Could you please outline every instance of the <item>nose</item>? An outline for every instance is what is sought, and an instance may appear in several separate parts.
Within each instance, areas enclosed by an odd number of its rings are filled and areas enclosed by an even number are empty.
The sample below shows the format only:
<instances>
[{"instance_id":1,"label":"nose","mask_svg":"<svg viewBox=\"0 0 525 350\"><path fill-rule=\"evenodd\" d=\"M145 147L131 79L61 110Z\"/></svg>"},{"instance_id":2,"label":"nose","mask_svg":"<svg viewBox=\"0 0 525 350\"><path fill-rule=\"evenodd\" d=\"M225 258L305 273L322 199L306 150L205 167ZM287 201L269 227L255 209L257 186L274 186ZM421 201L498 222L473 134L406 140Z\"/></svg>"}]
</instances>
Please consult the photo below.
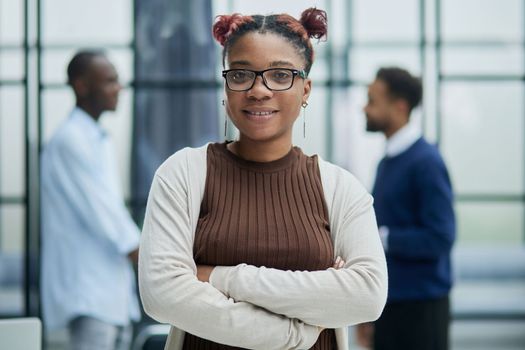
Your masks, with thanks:
<instances>
[{"instance_id":1,"label":"nose","mask_svg":"<svg viewBox=\"0 0 525 350\"><path fill-rule=\"evenodd\" d=\"M270 98L273 96L273 91L270 90L264 83L262 76L257 76L253 85L251 89L247 91L247 97L250 98L258 100L262 100Z\"/></svg>"}]
</instances>

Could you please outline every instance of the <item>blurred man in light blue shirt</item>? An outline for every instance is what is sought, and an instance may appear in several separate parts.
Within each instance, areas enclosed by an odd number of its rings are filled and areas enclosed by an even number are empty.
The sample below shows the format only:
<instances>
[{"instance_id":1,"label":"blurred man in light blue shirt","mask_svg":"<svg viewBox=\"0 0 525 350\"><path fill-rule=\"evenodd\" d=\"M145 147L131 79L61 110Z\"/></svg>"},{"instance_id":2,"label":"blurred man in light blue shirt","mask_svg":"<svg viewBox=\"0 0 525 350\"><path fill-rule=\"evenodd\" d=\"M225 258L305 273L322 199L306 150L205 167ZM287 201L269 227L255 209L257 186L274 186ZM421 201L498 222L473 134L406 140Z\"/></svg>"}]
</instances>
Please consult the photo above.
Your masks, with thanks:
<instances>
[{"instance_id":1,"label":"blurred man in light blue shirt","mask_svg":"<svg viewBox=\"0 0 525 350\"><path fill-rule=\"evenodd\" d=\"M116 70L103 53L96 51L81 51L74 56L68 67L69 84L75 92L76 106L67 119L57 130L43 151L41 161L42 253L42 302L45 325L48 330L68 327L72 349L88 349L107 350L129 348L132 335L130 321L139 320L140 313L132 264L138 257L139 231L126 209L120 189L112 147L108 136L98 123L102 112L116 110L120 88Z\"/></svg>"}]
</instances>

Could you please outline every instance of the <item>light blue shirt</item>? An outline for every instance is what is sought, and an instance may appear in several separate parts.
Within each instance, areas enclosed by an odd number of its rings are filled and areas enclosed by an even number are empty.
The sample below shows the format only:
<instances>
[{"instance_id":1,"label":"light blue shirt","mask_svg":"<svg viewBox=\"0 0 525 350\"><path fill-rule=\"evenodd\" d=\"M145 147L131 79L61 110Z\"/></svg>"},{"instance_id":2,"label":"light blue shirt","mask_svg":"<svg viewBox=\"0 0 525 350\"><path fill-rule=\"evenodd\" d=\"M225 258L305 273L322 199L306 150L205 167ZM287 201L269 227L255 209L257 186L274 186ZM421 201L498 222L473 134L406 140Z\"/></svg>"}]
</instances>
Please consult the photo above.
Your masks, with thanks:
<instances>
[{"instance_id":1,"label":"light blue shirt","mask_svg":"<svg viewBox=\"0 0 525 350\"><path fill-rule=\"evenodd\" d=\"M415 124L408 123L394 133L391 137L387 139L386 143L386 147L385 154L389 157L393 157L398 155L404 152L414 144L418 139L422 137L421 131L419 129Z\"/></svg>"},{"instance_id":2,"label":"light blue shirt","mask_svg":"<svg viewBox=\"0 0 525 350\"><path fill-rule=\"evenodd\" d=\"M75 108L69 117L58 129L43 151L41 161L42 267L41 281L43 314L46 326L49 330L64 327L73 318L80 315L93 317L114 325L127 325L132 320L138 320L140 316L133 269L127 254L139 247L139 231L126 208L119 188L113 152L108 136L94 120L83 109Z\"/></svg>"}]
</instances>

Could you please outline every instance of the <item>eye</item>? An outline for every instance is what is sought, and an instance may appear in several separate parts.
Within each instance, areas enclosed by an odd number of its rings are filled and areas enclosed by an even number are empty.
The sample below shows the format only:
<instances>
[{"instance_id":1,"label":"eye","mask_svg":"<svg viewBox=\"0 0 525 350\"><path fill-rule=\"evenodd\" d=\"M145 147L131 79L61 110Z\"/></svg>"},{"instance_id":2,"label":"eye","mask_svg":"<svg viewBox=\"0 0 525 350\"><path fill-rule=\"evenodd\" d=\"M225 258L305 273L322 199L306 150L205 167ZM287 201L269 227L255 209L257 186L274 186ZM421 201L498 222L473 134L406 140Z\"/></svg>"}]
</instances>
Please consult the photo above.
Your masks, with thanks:
<instances>
[{"instance_id":1,"label":"eye","mask_svg":"<svg viewBox=\"0 0 525 350\"><path fill-rule=\"evenodd\" d=\"M233 71L229 73L229 76L232 81L237 82L237 83L246 81L250 79L251 79L250 72L242 70L236 70L238 71Z\"/></svg>"},{"instance_id":2,"label":"eye","mask_svg":"<svg viewBox=\"0 0 525 350\"><path fill-rule=\"evenodd\" d=\"M292 72L287 70L273 70L271 75L271 79L277 81L287 81L291 79L292 77Z\"/></svg>"}]
</instances>

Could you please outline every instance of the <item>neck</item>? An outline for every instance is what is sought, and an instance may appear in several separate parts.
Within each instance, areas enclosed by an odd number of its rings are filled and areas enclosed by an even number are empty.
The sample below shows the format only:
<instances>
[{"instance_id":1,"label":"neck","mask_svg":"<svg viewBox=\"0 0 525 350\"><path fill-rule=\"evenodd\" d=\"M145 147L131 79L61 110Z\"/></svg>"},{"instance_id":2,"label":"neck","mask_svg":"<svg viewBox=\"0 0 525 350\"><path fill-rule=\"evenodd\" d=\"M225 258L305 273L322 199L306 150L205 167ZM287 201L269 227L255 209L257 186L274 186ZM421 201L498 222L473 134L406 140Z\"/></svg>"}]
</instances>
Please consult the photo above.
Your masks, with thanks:
<instances>
[{"instance_id":1,"label":"neck","mask_svg":"<svg viewBox=\"0 0 525 350\"><path fill-rule=\"evenodd\" d=\"M270 144L266 142L259 142L246 139L241 136L240 140L232 143L228 145L228 149L233 153L246 160L260 162L270 162L282 158L288 154L292 147L291 139L281 142L274 142Z\"/></svg>"},{"instance_id":2,"label":"neck","mask_svg":"<svg viewBox=\"0 0 525 350\"><path fill-rule=\"evenodd\" d=\"M100 110L90 105L91 104L83 103L82 101L78 101L76 105L78 107L85 111L87 114L91 116L97 123L102 113Z\"/></svg>"},{"instance_id":3,"label":"neck","mask_svg":"<svg viewBox=\"0 0 525 350\"><path fill-rule=\"evenodd\" d=\"M392 125L391 126L391 127L384 131L384 134L387 139L391 138L395 133L408 124L408 119L407 119L402 122L396 123Z\"/></svg>"}]
</instances>

